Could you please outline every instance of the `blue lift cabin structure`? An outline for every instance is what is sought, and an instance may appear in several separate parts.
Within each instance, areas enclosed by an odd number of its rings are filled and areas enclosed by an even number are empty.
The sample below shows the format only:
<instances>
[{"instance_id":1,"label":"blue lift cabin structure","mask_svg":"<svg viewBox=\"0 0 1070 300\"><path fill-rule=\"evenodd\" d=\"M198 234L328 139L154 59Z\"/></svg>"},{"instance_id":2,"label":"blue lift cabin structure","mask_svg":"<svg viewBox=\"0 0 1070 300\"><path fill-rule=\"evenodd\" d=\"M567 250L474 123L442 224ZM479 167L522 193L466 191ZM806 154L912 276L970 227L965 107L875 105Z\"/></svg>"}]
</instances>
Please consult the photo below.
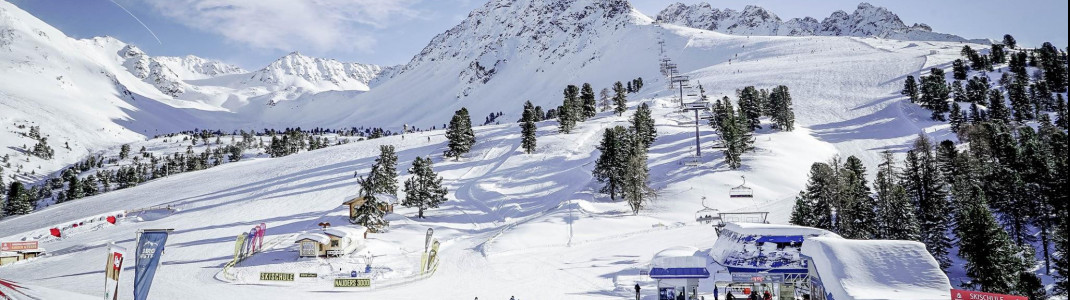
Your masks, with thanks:
<instances>
[{"instance_id":1,"label":"blue lift cabin structure","mask_svg":"<svg viewBox=\"0 0 1070 300\"><path fill-rule=\"evenodd\" d=\"M712 275L707 268L708 258L705 253L694 247L681 247L667 248L659 252L653 258L649 272L649 276L657 281L658 295L658 300L680 300L684 299L691 300L700 299L698 295L699 280L708 278Z\"/></svg>"},{"instance_id":2,"label":"blue lift cabin structure","mask_svg":"<svg viewBox=\"0 0 1070 300\"><path fill-rule=\"evenodd\" d=\"M714 275L716 294L718 298L730 292L738 298L744 298L753 292L763 295L766 291L772 295L772 299L783 300L795 299L797 292L804 293L808 292L807 277L809 272L806 261L801 254L801 248L807 239L818 237L839 237L838 235L822 229L789 225L783 225L759 223L727 223L722 227L709 255L720 268Z\"/></svg>"}]
</instances>

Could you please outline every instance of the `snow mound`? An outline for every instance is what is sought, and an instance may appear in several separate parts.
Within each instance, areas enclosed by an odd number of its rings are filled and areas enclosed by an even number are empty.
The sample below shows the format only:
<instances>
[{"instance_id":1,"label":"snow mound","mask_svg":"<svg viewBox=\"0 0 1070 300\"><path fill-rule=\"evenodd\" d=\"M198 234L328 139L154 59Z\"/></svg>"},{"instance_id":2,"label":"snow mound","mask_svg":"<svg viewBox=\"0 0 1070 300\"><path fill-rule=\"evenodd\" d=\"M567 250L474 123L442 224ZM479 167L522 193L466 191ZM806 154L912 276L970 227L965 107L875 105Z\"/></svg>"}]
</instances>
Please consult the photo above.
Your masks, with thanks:
<instances>
[{"instance_id":1,"label":"snow mound","mask_svg":"<svg viewBox=\"0 0 1070 300\"><path fill-rule=\"evenodd\" d=\"M819 237L807 240L802 247L802 254L811 258L826 291L836 299L846 300L855 299L869 299L936 300L949 299L951 286L947 277L941 270L938 263L928 252L922 243L910 241L872 240L850 240L837 238Z\"/></svg>"}]
</instances>

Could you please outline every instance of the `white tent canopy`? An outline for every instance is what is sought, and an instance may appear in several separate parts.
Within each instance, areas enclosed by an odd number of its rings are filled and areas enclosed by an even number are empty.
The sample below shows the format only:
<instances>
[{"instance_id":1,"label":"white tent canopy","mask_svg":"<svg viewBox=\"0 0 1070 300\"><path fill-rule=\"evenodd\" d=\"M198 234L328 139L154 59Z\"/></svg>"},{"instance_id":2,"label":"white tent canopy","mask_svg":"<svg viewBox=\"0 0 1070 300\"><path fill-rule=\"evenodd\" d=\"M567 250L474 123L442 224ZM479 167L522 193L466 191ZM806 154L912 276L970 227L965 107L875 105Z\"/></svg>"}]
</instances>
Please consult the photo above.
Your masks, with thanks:
<instances>
[{"instance_id":1,"label":"white tent canopy","mask_svg":"<svg viewBox=\"0 0 1070 300\"><path fill-rule=\"evenodd\" d=\"M812 259L813 265L819 276L827 293L831 294L837 300L881 299L886 300L941 300L950 299L951 284L937 262L926 250L924 244L911 241L867 240L850 240L838 238L816 237L807 240L802 247L802 254Z\"/></svg>"}]
</instances>

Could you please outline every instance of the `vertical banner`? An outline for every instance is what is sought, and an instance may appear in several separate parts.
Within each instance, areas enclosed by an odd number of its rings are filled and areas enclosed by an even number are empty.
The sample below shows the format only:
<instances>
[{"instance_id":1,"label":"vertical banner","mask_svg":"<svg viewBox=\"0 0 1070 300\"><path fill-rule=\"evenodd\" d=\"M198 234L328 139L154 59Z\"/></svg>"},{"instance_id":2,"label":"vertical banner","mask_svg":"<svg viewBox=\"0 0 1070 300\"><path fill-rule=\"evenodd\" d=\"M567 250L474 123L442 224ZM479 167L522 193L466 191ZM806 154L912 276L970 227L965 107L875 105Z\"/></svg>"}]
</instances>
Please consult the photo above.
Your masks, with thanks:
<instances>
[{"instance_id":1,"label":"vertical banner","mask_svg":"<svg viewBox=\"0 0 1070 300\"><path fill-rule=\"evenodd\" d=\"M259 238L259 242L258 249L260 249L262 251L263 240L265 235L266 235L266 225L265 223L261 223L260 225Z\"/></svg>"},{"instance_id":2,"label":"vertical banner","mask_svg":"<svg viewBox=\"0 0 1070 300\"><path fill-rule=\"evenodd\" d=\"M126 253L126 249L114 244L109 244L108 251L108 255L106 267L105 295L107 300L114 300L118 299L118 286L120 273Z\"/></svg>"},{"instance_id":3,"label":"vertical banner","mask_svg":"<svg viewBox=\"0 0 1070 300\"><path fill-rule=\"evenodd\" d=\"M133 291L135 300L144 300L148 298L149 291L170 231L172 229L147 229L141 231L137 241L137 246L135 252L135 270L134 287Z\"/></svg>"},{"instance_id":4,"label":"vertical banner","mask_svg":"<svg viewBox=\"0 0 1070 300\"><path fill-rule=\"evenodd\" d=\"M432 243L430 251L428 252L428 256L427 263L425 267L425 271L430 271L435 262L437 258L440 243L436 238Z\"/></svg>"},{"instance_id":5,"label":"vertical banner","mask_svg":"<svg viewBox=\"0 0 1070 300\"><path fill-rule=\"evenodd\" d=\"M236 263L242 259L244 255L243 251L245 243L246 235L243 233L239 234L238 234L236 241L235 248L235 253L234 262Z\"/></svg>"}]
</instances>

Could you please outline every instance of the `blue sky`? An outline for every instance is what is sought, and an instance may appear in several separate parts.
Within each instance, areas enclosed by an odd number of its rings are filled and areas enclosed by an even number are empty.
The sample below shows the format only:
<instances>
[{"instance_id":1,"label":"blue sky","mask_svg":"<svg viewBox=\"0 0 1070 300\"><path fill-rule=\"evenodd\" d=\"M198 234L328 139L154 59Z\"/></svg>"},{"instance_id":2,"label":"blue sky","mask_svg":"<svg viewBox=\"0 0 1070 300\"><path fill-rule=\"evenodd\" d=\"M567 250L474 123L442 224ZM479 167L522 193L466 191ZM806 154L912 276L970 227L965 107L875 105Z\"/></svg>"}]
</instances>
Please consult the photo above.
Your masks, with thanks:
<instances>
[{"instance_id":1,"label":"blue sky","mask_svg":"<svg viewBox=\"0 0 1070 300\"><path fill-rule=\"evenodd\" d=\"M75 38L109 35L143 48L151 55L181 56L189 54L226 61L250 69L257 69L292 51L299 51L308 55L348 61L388 65L406 63L436 35L453 27L472 10L482 5L485 0L330 0L314 1L292 0L43 0L42 0L7 0ZM1068 1L1040 0L1009 1L979 0L875 1L868 2L895 11L906 24L926 23L937 31L972 38L1001 38L1004 33L1012 33L1022 45L1034 46L1049 40L1061 48L1067 45ZM749 4L765 7L785 20L795 17L810 16L822 20L836 10L853 11L859 1L826 0L820 1L776 0L710 0L714 7L740 9ZM697 3L701 0L631 0L632 4L647 15L654 15L672 2ZM120 4L143 22L145 27L121 9Z\"/></svg>"}]
</instances>

